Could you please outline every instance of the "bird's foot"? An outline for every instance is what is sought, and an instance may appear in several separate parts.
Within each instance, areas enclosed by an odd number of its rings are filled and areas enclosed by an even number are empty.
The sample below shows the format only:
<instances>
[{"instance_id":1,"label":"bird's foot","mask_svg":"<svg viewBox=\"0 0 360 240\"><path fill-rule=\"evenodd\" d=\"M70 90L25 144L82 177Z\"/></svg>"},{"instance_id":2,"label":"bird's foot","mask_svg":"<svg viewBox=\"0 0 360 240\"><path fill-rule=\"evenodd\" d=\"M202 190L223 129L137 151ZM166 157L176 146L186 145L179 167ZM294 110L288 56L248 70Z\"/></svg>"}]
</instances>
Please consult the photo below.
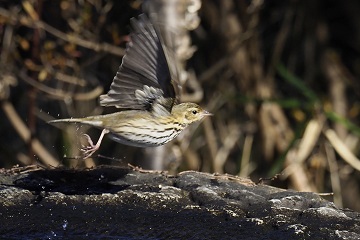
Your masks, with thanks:
<instances>
[{"instance_id":1,"label":"bird's foot","mask_svg":"<svg viewBox=\"0 0 360 240\"><path fill-rule=\"evenodd\" d=\"M94 144L91 138L88 134L83 134L83 136L87 139L88 145L82 145L81 152L82 150L83 155L83 159L85 159L91 157L99 148L101 144L103 138L105 134L106 134L110 131L104 128L96 144Z\"/></svg>"},{"instance_id":2,"label":"bird's foot","mask_svg":"<svg viewBox=\"0 0 360 240\"><path fill-rule=\"evenodd\" d=\"M91 157L99 148L100 147L95 144L93 144L93 142L91 138L88 134L83 134L83 136L87 139L88 145L82 145L81 149L83 159L85 159Z\"/></svg>"}]
</instances>

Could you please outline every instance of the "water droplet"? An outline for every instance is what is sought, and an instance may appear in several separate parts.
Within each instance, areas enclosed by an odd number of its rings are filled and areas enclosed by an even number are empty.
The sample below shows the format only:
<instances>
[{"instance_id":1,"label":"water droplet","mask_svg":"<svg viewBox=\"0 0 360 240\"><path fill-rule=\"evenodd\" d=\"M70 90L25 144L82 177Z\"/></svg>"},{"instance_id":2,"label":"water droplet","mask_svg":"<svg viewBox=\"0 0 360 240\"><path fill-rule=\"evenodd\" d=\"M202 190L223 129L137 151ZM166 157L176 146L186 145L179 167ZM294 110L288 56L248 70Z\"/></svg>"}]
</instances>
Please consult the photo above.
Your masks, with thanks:
<instances>
[{"instance_id":1,"label":"water droplet","mask_svg":"<svg viewBox=\"0 0 360 240\"><path fill-rule=\"evenodd\" d=\"M64 231L65 229L66 231L66 229L68 225L68 221L66 220L64 220L63 223L62 227Z\"/></svg>"}]
</instances>

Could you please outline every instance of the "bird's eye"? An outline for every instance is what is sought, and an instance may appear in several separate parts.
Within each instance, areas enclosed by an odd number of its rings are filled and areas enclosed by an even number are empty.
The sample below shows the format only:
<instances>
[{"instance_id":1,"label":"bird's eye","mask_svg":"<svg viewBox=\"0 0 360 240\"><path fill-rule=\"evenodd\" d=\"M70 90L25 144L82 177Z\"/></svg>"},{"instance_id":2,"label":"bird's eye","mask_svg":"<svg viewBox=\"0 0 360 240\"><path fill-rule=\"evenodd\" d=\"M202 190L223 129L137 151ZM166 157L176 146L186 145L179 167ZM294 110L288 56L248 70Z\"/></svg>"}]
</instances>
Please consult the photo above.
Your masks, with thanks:
<instances>
[{"instance_id":1,"label":"bird's eye","mask_svg":"<svg viewBox=\"0 0 360 240\"><path fill-rule=\"evenodd\" d=\"M198 113L198 111L197 110L193 110L192 112L194 115Z\"/></svg>"}]
</instances>

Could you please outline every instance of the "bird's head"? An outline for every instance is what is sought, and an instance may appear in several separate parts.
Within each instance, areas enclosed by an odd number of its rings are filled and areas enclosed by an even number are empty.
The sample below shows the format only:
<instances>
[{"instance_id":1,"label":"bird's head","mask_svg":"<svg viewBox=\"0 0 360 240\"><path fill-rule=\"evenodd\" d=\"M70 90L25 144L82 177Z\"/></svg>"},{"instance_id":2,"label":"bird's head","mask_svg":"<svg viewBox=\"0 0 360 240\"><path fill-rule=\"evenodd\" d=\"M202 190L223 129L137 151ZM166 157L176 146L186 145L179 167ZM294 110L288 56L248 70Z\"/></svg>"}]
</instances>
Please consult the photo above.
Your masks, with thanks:
<instances>
[{"instance_id":1,"label":"bird's head","mask_svg":"<svg viewBox=\"0 0 360 240\"><path fill-rule=\"evenodd\" d=\"M195 122L199 121L205 117L208 116L212 115L212 114L205 110L201 108L198 104L192 103L183 103L173 106L172 113L173 116L177 118L179 122L185 125L188 125Z\"/></svg>"}]
</instances>

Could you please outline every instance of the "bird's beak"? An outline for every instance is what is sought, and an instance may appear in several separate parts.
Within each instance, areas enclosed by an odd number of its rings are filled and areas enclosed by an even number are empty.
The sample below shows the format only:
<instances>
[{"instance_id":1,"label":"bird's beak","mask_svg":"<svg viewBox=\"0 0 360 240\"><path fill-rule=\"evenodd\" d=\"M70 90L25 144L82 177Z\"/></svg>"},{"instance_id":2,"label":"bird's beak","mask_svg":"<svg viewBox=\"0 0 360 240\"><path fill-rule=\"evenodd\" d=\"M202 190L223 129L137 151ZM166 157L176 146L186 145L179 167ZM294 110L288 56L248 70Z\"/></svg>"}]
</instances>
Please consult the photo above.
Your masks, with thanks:
<instances>
[{"instance_id":1,"label":"bird's beak","mask_svg":"<svg viewBox=\"0 0 360 240\"><path fill-rule=\"evenodd\" d=\"M205 110L204 110L202 114L202 116L213 116L213 114Z\"/></svg>"}]
</instances>

